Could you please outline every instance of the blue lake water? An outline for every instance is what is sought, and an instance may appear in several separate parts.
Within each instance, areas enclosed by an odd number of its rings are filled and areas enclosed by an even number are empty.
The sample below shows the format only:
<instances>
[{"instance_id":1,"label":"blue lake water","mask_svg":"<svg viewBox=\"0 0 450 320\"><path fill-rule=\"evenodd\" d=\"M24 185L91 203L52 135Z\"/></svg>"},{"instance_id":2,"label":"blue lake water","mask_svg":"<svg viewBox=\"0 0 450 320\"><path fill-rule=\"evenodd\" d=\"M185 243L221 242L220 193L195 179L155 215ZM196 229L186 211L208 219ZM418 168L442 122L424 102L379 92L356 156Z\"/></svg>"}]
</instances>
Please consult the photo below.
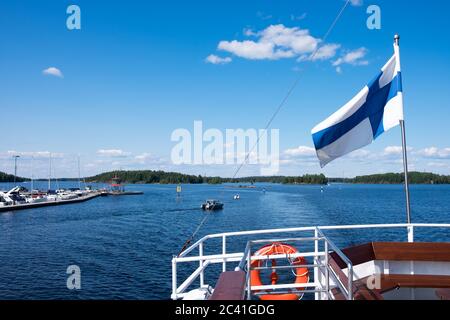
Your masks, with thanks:
<instances>
[{"instance_id":1,"label":"blue lake water","mask_svg":"<svg viewBox=\"0 0 450 320\"><path fill-rule=\"evenodd\" d=\"M320 186L307 186L258 184L256 189L232 189L219 185L183 185L182 197L177 199L174 185L138 185L128 186L127 190L141 190L145 192L143 196L101 197L84 203L11 212L0 213L0 299L169 299L171 288L171 256L177 254L184 242L193 232L205 215L199 208L202 201L208 198L218 198L225 203L224 210L211 215L206 224L199 232L197 239L205 234L231 231L319 225L387 223L402 223L406 220L403 188L399 185L333 185L325 187L322 193ZM450 223L450 186L431 186L413 185L411 191L413 222L434 223ZM361 243L372 240L405 240L405 234L398 231L381 232L367 231L334 231L330 234L337 244L343 246ZM82 289L77 292L66 289L66 268L73 263L81 268ZM417 230L415 239L450 241L449 230ZM229 239L229 251L244 251L245 241ZM205 253L220 253L220 242L216 247L212 241ZM238 192L242 200L234 201L232 196ZM73 183L60 183L61 187L69 187ZM9 184L0 184L0 188L7 189Z\"/></svg>"}]
</instances>

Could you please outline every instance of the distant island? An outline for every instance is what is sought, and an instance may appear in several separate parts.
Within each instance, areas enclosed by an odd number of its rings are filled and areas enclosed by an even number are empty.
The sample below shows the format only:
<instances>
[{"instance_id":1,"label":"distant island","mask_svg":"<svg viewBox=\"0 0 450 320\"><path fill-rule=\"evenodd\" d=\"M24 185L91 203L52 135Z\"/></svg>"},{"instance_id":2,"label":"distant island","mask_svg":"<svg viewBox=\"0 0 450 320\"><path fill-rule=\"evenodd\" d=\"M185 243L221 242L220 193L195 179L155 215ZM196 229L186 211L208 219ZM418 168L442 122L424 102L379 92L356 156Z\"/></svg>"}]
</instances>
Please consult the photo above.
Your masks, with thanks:
<instances>
[{"instance_id":1,"label":"distant island","mask_svg":"<svg viewBox=\"0 0 450 320\"><path fill-rule=\"evenodd\" d=\"M0 182L13 182L14 180L14 175L9 174L2 172L0 172ZM18 182L22 182L30 180L30 179L25 178L17 176L15 181Z\"/></svg>"},{"instance_id":2,"label":"distant island","mask_svg":"<svg viewBox=\"0 0 450 320\"><path fill-rule=\"evenodd\" d=\"M175 172L154 171L148 170L144 170L140 171L116 171L103 173L95 176L86 178L86 181L91 182L110 182L114 176L125 182L134 184L139 183L143 183L176 184L180 183L185 184L200 184L205 183L210 184L233 183L255 183L259 182L278 183L316 184L327 184L328 182L327 178L322 174L316 175L306 175L295 177L273 176L262 177L260 176L237 178L209 177L198 175L188 175Z\"/></svg>"},{"instance_id":3,"label":"distant island","mask_svg":"<svg viewBox=\"0 0 450 320\"><path fill-rule=\"evenodd\" d=\"M91 177L84 178L85 182L96 183L110 183L113 178L117 177L125 183L132 184L201 184L205 183L210 184L235 183L266 183L324 185L330 183L372 184L403 184L404 180L403 173L388 173L359 176L352 178L328 178L322 174L307 174L300 176L254 176L237 178L209 177L198 175L189 175L175 172L171 172L147 170L132 170L126 171L122 170L102 173ZM450 184L450 176L423 172L409 172L409 180L411 184ZM0 172L0 182L12 182L15 180L13 175ZM58 178L59 181L77 181L77 178ZM17 182L29 181L29 178L20 177L16 177ZM35 179L38 180L46 180L44 179Z\"/></svg>"},{"instance_id":4,"label":"distant island","mask_svg":"<svg viewBox=\"0 0 450 320\"><path fill-rule=\"evenodd\" d=\"M404 173L384 173L382 174L374 174L370 175L358 176L354 178L328 178L329 182L332 183L334 182L359 184L404 184ZM410 184L450 184L450 175L440 175L432 173L412 171L408 173L408 179Z\"/></svg>"},{"instance_id":5,"label":"distant island","mask_svg":"<svg viewBox=\"0 0 450 320\"><path fill-rule=\"evenodd\" d=\"M140 183L179 184L177 183L190 184L197 184L206 183L210 184L233 183L258 183L262 182L269 183L292 184L315 184L324 185L328 183L378 184L401 184L405 181L402 173L390 173L359 176L352 178L328 178L322 174L307 174L300 176L254 176L238 178L206 177L199 175L189 175L173 172L156 171L146 170L139 171L116 171L103 173L95 176L86 178L86 181L93 182L101 182L105 183L110 182L112 178L116 176L124 182L133 184ZM409 172L409 180L411 184L450 184L450 176L421 172Z\"/></svg>"}]
</instances>

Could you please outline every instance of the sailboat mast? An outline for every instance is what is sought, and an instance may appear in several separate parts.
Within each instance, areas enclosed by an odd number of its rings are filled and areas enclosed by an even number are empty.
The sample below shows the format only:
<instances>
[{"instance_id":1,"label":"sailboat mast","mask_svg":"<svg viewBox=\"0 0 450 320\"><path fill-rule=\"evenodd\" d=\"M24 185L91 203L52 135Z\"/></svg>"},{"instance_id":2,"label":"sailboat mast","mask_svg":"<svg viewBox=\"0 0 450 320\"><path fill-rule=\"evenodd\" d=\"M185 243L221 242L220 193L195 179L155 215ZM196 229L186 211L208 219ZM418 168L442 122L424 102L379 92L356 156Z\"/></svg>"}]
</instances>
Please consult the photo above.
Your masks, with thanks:
<instances>
[{"instance_id":1,"label":"sailboat mast","mask_svg":"<svg viewBox=\"0 0 450 320\"><path fill-rule=\"evenodd\" d=\"M80 157L78 154L78 180L79 188L81 191L81 180L80 165Z\"/></svg>"},{"instance_id":2,"label":"sailboat mast","mask_svg":"<svg viewBox=\"0 0 450 320\"><path fill-rule=\"evenodd\" d=\"M31 189L30 187L31 191L32 192L34 188L34 156L32 156L31 161Z\"/></svg>"},{"instance_id":3,"label":"sailboat mast","mask_svg":"<svg viewBox=\"0 0 450 320\"><path fill-rule=\"evenodd\" d=\"M52 162L52 156L50 152L49 157L49 169L48 184L48 190L51 190L51 178Z\"/></svg>"}]
</instances>

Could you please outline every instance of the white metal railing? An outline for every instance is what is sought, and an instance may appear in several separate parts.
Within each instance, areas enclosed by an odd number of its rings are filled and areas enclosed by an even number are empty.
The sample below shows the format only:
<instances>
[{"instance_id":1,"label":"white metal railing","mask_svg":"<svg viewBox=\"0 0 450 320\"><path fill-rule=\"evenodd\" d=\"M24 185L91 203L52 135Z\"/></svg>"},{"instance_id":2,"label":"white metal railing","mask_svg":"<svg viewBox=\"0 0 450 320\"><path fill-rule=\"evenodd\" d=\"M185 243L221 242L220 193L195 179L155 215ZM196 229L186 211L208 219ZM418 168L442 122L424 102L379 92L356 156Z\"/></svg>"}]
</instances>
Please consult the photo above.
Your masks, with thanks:
<instances>
[{"instance_id":1,"label":"white metal railing","mask_svg":"<svg viewBox=\"0 0 450 320\"><path fill-rule=\"evenodd\" d=\"M300 257L313 257L317 256L314 252L308 253L280 254L260 256L252 256L251 252L254 245L268 244L273 243L284 243L316 241L324 240L324 238L312 237L304 237L302 238L294 238L272 239L249 241L247 243L245 253L237 269L242 270L246 270L246 291L247 299L251 300L252 294L256 295L269 294L267 293L275 294L292 293L302 295L305 293L319 293L323 291L323 288L319 288L319 284L315 282L310 282L308 278L308 283L298 284L278 284L254 286L251 283L251 279L250 275L252 270L266 270L270 269L274 270L281 269L289 269L294 270L299 267L304 267L308 269L324 267L323 265L315 263L311 264L280 266L252 267L252 261L267 260L287 259L291 260ZM307 288L314 288L312 290Z\"/></svg>"},{"instance_id":2,"label":"white metal railing","mask_svg":"<svg viewBox=\"0 0 450 320\"><path fill-rule=\"evenodd\" d=\"M322 292L330 288L329 283L327 288L321 288L317 280L320 274L324 276L327 282L331 277L334 282L348 299L352 299L352 282L353 277L352 272L351 263L348 259L333 242L325 236L324 232L331 230L386 229L406 229L408 242L414 242L414 231L418 228L450 228L450 224L436 224L416 223L408 224L380 224L358 225L326 226L273 229L232 232L213 234L205 236L189 247L178 256L174 256L172 260L172 299L180 299L184 297L188 288L199 278L201 288L208 287L205 277L205 269L209 266L215 264L222 264L222 272L226 271L229 263L239 263L240 268L244 270L241 265L243 260L248 263L248 258L251 254L250 245L242 252L228 253L227 249L228 239L232 237L239 237L275 234L298 233L311 233L310 240L314 242L314 251L301 253L290 256L293 257L313 257L314 265L314 274L315 298L320 299L323 297ZM348 265L348 284L341 283L340 279L327 267L328 263L328 255L324 253L330 249L337 253ZM178 286L178 273L177 266L182 263L198 263L198 268L193 272ZM204 246L207 241L214 239L221 239L222 244L221 253L210 255L204 255ZM323 240L324 250L320 252L319 243ZM250 260L261 259L267 259L267 257L251 257ZM189 255L195 250L198 250L198 256L193 256ZM277 242L281 239L270 239L270 241ZM329 291L324 295L329 299ZM269 258L282 258L276 255ZM262 288L249 288L253 291ZM293 285L299 287L304 285ZM286 258L286 254L281 256ZM302 292L308 292L304 289Z\"/></svg>"},{"instance_id":3,"label":"white metal railing","mask_svg":"<svg viewBox=\"0 0 450 320\"><path fill-rule=\"evenodd\" d=\"M326 300L330 298L330 274L334 282L347 300L353 300L353 294L352 284L353 274L353 264L331 240L323 234L323 232L317 227L314 233L319 235L318 237L302 238L293 238L273 239L248 241L244 256L237 269L244 270L243 266L246 266L246 287L247 299L251 299L252 295L292 293L302 295L305 293L315 293L317 299L321 299L325 293ZM251 286L250 275L252 270L283 269L289 269L294 270L299 267L302 267L319 271L326 281L319 281L316 273L314 273L314 281L302 284L278 284L255 286ZM323 252L299 253L286 255L286 254L251 257L251 249L254 244L276 243L307 242L305 241L323 242L324 249ZM293 259L298 257L314 257L314 263L302 265L292 264L288 266L252 267L252 262L258 260ZM342 283L341 279L334 273L329 263L329 256L330 248L346 263L348 272L348 283ZM307 288L312 288L314 289L304 290Z\"/></svg>"},{"instance_id":4,"label":"white metal railing","mask_svg":"<svg viewBox=\"0 0 450 320\"><path fill-rule=\"evenodd\" d=\"M325 265L325 281L326 295L327 299L330 299L330 274L332 276L339 289L343 293L347 300L353 300L353 265L349 258L330 240L327 238L319 228L317 228L317 232L320 236L324 238ZM329 256L330 248L346 263L348 272L348 283L346 284L342 283L340 277L335 273L333 269L329 264Z\"/></svg>"}]
</instances>

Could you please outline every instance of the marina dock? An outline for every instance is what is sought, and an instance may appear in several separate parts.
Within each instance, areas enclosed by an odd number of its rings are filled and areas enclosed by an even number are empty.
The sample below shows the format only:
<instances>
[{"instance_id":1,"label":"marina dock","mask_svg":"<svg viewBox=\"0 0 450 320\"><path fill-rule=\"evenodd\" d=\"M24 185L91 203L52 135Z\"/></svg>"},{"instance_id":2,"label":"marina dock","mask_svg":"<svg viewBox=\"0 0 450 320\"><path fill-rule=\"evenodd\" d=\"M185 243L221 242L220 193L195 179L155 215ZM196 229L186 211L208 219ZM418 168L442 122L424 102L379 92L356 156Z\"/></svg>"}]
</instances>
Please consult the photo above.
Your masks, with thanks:
<instances>
[{"instance_id":1,"label":"marina dock","mask_svg":"<svg viewBox=\"0 0 450 320\"><path fill-rule=\"evenodd\" d=\"M93 190L89 188L82 192L79 188L60 189L55 191L41 192L36 193L30 192L25 188L20 186L17 186L6 192L0 191L0 213L5 212L30 209L49 206L53 206L78 203L85 202L100 196L131 196L145 194L141 191L126 191L124 186L118 177L114 177L109 189L99 189Z\"/></svg>"},{"instance_id":2,"label":"marina dock","mask_svg":"<svg viewBox=\"0 0 450 320\"><path fill-rule=\"evenodd\" d=\"M117 196L134 195L140 195L145 194L141 191L110 191L105 193L107 194L106 195L113 196Z\"/></svg>"},{"instance_id":3,"label":"marina dock","mask_svg":"<svg viewBox=\"0 0 450 320\"><path fill-rule=\"evenodd\" d=\"M4 206L0 206L0 212L4 212L22 210L50 206L54 206L70 204L78 203L88 201L97 197L101 196L101 192L95 191L79 197L79 198L63 200L45 201L46 202L30 203L19 204Z\"/></svg>"}]
</instances>

